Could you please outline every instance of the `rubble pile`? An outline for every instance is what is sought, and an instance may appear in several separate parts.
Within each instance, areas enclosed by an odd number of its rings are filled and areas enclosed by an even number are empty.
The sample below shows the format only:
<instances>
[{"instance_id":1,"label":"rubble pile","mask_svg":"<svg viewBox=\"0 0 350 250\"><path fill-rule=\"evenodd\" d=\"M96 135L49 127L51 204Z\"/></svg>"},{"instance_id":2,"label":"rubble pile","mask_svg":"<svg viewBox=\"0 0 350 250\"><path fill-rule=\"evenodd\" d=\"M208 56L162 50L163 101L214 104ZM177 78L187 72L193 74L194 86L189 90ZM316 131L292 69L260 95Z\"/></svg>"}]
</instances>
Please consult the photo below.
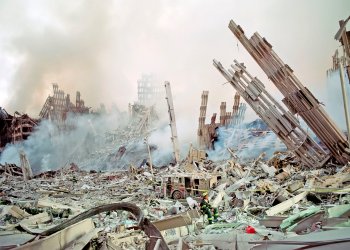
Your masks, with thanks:
<instances>
[{"instance_id":1,"label":"rubble pile","mask_svg":"<svg viewBox=\"0 0 350 250\"><path fill-rule=\"evenodd\" d=\"M153 176L148 168L132 168L128 171L108 172L82 170L73 163L59 170L40 173L29 180L24 180L19 169L8 165L12 172L6 171L1 165L1 200L0 237L1 247L11 248L20 245L33 244L40 249L51 244L57 245L59 240L53 235L69 230L75 230L75 236L60 243L66 247L79 245L81 250L87 243L91 249L99 249L103 246L109 249L149 249L150 237L144 227L140 225L130 210L111 209L111 204L134 204L141 210L144 217L148 220L161 232L168 247L175 250L180 244L185 249L250 249L262 242L267 245L304 235L329 232L342 230L349 226L350 204L349 186L350 182L350 169L348 165L342 167L329 163L326 168L310 170L304 167L288 152L278 152L268 161L264 161L262 155L253 161L242 164L237 163L233 157L229 161L213 162L204 160L183 162L180 166L153 169ZM208 225L208 221L199 208L200 196L205 190L209 191L209 196L212 204L220 209L219 223ZM167 182L171 176L178 178L190 176L191 181L200 178L211 180L220 175L216 182L210 181L208 187L201 183L197 188L195 180L189 190L185 180L172 183L171 189ZM180 191L181 195L175 199L171 192ZM85 215L84 219L72 224L76 219ZM55 228L55 233L46 233Z\"/></svg>"}]
</instances>

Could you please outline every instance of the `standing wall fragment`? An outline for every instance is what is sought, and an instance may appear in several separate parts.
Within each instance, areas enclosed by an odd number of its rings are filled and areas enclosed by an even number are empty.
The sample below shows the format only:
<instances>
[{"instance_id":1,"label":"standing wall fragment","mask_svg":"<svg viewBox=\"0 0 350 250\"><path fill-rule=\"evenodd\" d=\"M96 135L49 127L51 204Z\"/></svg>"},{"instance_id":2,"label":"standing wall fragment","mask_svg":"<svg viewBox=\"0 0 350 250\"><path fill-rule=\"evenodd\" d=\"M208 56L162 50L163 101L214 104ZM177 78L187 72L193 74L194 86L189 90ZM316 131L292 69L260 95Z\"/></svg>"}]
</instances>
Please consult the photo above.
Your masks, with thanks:
<instances>
[{"instance_id":1,"label":"standing wall fragment","mask_svg":"<svg viewBox=\"0 0 350 250\"><path fill-rule=\"evenodd\" d=\"M256 32L249 40L244 34L244 32L241 27L231 20L229 24L230 29L267 75L284 96L283 102L292 113L300 115L303 119L316 135L324 144L329 150L334 158L341 164L346 164L350 159L350 155L348 151L349 146L346 138L344 134L331 119L322 107L321 107L319 102L307 88L303 85L293 73L293 70L278 57L276 53L272 50L272 46Z\"/></svg>"}]
</instances>

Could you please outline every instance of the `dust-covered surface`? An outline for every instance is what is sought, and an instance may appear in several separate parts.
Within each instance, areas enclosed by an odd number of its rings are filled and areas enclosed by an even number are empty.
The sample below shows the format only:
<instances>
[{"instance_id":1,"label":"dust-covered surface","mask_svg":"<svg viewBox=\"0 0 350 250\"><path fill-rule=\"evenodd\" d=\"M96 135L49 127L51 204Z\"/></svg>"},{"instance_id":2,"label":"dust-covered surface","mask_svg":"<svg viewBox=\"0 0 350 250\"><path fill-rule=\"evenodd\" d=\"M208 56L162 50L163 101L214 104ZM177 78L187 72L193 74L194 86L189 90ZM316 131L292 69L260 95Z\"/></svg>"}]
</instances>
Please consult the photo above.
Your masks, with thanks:
<instances>
[{"instance_id":1,"label":"dust-covered surface","mask_svg":"<svg viewBox=\"0 0 350 250\"><path fill-rule=\"evenodd\" d=\"M35 236L83 212L105 204L124 202L136 204L155 225L162 225L161 220L175 218L190 218L182 221L167 225L169 229L161 231L170 247L178 245L180 240L191 249L209 249L209 247L228 249L237 243L240 249L250 246L247 241L275 241L310 233L325 232L323 228L338 230L347 226L350 209L348 192L350 180L349 166L329 164L323 169L311 170L302 166L291 153L278 152L266 162L263 155L244 164L239 164L236 157L216 162L204 160L191 164L187 160L176 166L170 166L160 169L147 167L133 168L123 171L108 171L83 170L73 164L57 170L46 171L34 176L28 181L23 180L22 169L14 165L1 165L1 226L3 239L9 235L28 234ZM114 244L121 249L144 249L149 237L141 230L135 228L136 222L134 217L126 211L112 211L92 216L93 224L99 233L86 243L91 249L100 249L104 245ZM197 178L205 176L210 178L219 174L221 178L208 191L211 204L219 209L219 221L209 226L206 215L204 218L198 205L201 199L200 194L193 195L188 188L179 201L171 198L171 190L164 186L169 176L177 177L186 176ZM223 237L227 234L237 235L222 242L217 241L212 236ZM192 217L188 214L198 210L198 216ZM139 240L126 241L128 236ZM308 218L309 223L301 223ZM246 229L250 226L255 229Z\"/></svg>"}]
</instances>

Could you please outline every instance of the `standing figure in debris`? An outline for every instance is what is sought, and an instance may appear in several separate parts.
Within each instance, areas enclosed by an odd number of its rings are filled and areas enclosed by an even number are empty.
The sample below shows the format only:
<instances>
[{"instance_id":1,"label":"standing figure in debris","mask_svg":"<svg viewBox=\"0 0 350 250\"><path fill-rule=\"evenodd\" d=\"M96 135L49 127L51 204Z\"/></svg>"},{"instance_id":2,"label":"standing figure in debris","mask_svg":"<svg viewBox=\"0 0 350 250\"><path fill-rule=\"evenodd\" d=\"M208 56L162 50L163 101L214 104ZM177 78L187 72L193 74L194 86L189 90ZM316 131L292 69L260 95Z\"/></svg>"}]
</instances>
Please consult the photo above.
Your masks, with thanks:
<instances>
[{"instance_id":1,"label":"standing figure in debris","mask_svg":"<svg viewBox=\"0 0 350 250\"><path fill-rule=\"evenodd\" d=\"M212 211L214 214L214 222L217 222L218 218L218 209L216 208L212 208L210 204L209 205L208 194L209 193L205 192L202 195L202 200L200 204L201 209L204 214L207 214L208 218L209 224L212 224L213 222Z\"/></svg>"}]
</instances>

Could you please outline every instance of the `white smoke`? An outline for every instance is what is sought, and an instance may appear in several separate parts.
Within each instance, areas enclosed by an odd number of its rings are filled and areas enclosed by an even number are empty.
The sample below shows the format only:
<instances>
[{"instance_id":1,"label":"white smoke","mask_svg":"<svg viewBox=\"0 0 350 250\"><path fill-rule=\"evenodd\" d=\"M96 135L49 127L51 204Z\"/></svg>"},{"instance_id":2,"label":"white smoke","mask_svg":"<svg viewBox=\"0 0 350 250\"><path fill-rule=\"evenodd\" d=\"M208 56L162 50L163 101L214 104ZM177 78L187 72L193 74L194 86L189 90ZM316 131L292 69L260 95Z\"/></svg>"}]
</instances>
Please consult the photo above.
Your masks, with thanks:
<instances>
[{"instance_id":1,"label":"white smoke","mask_svg":"<svg viewBox=\"0 0 350 250\"><path fill-rule=\"evenodd\" d=\"M81 168L87 170L91 169L108 171L113 170L124 169L131 165L138 167L145 160L149 161L148 144L150 148L152 161L153 165L158 166L167 165L173 161L173 149L171 141L171 133L169 124L166 121L166 117L162 116L150 129L147 140L133 131L133 128L126 113L121 113L115 109L112 113L75 115L69 114L65 124L65 129L59 128L55 123L48 120L43 120L27 140L14 144L8 144L0 156L0 164L9 163L20 164L19 155L19 151L24 150L35 173L56 169L67 165L71 163L75 163Z\"/></svg>"},{"instance_id":2,"label":"white smoke","mask_svg":"<svg viewBox=\"0 0 350 250\"><path fill-rule=\"evenodd\" d=\"M234 126L226 128L221 126L218 130L218 141L214 143L215 149L208 152L209 158L214 161L232 158L232 154L228 150L228 148L231 149L238 158L237 161L242 162L252 159L257 158L260 154L265 153L265 158L267 159L271 157L275 151L282 151L286 150L286 146L277 138L276 134L269 130L260 127L261 120L257 120L251 123ZM258 126L251 125L258 121ZM262 131L264 132L254 132L258 130Z\"/></svg>"}]
</instances>

